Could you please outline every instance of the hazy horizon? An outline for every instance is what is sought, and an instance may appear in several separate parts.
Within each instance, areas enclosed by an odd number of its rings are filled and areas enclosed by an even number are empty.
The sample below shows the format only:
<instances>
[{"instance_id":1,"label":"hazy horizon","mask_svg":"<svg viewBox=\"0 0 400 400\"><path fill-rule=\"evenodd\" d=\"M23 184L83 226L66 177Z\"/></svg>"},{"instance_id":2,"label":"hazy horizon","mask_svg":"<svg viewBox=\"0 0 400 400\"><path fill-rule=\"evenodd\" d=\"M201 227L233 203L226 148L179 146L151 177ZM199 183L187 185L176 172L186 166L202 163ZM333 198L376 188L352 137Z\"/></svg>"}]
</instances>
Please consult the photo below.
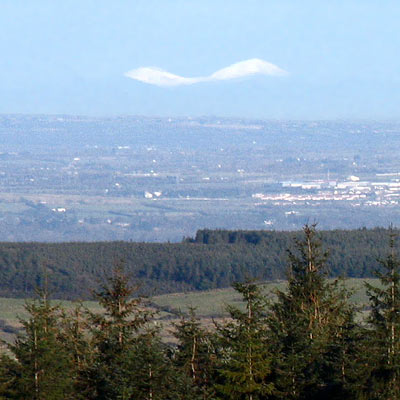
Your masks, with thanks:
<instances>
[{"instance_id":1,"label":"hazy horizon","mask_svg":"<svg viewBox=\"0 0 400 400\"><path fill-rule=\"evenodd\" d=\"M113 114L109 113L93 114L88 113L84 114L74 113L20 113L6 113L0 112L0 116L27 116L38 117L42 116L47 117L67 117L72 118L76 117L83 118L89 118L106 119L123 118L166 119L170 118L178 120L185 119L199 119L203 118L210 119L227 119L248 121L281 122L338 122L373 123L371 122L383 123L388 122L393 123L400 122L400 117L386 118L342 118L338 117L326 118L314 118L311 116L308 118L268 118L237 115L224 115L220 114L216 115L210 114L194 114L190 115L154 114L143 115L139 114L117 113Z\"/></svg>"}]
</instances>

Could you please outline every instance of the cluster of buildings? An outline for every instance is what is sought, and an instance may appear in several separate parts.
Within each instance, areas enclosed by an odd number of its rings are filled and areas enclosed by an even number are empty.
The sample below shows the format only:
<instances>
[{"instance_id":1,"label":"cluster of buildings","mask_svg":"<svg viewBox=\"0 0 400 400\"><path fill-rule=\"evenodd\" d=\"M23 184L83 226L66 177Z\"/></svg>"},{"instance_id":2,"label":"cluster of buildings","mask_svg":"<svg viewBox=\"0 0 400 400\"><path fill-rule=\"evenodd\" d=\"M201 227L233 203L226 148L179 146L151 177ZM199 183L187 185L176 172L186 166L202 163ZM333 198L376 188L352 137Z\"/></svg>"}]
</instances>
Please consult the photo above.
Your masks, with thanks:
<instances>
[{"instance_id":1,"label":"cluster of buildings","mask_svg":"<svg viewBox=\"0 0 400 400\"><path fill-rule=\"evenodd\" d=\"M295 181L286 181L281 183L282 191L273 193L254 193L252 197L263 202L271 202L276 205L317 202L332 201L340 201L353 202L353 205L371 205L376 206L394 204L398 204L400 199L400 179L392 178L394 174L380 174L376 176L376 181L361 180L356 176L350 176L341 181L331 180ZM388 180L380 180L387 177L391 175L392 179Z\"/></svg>"}]
</instances>

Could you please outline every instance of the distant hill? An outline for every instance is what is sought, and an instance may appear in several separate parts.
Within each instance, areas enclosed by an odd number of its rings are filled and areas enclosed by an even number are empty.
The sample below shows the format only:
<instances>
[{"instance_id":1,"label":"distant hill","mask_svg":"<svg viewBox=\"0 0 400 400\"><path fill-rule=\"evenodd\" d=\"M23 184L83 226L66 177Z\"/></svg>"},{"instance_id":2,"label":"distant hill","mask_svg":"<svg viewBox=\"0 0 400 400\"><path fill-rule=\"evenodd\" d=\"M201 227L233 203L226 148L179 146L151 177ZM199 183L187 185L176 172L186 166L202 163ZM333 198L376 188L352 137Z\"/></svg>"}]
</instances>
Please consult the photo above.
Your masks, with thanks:
<instances>
[{"instance_id":1,"label":"distant hill","mask_svg":"<svg viewBox=\"0 0 400 400\"><path fill-rule=\"evenodd\" d=\"M194 238L185 239L182 243L137 243L129 242L59 243L0 243L0 296L13 297L28 297L33 295L36 287L43 286L46 279L54 298L81 299L90 298L90 289L96 288L104 274L109 273L114 265L122 261L133 278L140 286L140 291L145 294L156 294L228 287L235 281L239 281L249 277L255 277L261 280L273 280L284 279L287 265L287 249L293 247L294 238L300 237L301 232L241 231L211 230L199 230ZM347 231L339 230L319 232L325 248L330 250L329 269L331 276L343 275L350 277L370 277L374 269L378 267L377 258L385 256L388 245L388 233L386 229L361 229Z\"/></svg>"}]
</instances>

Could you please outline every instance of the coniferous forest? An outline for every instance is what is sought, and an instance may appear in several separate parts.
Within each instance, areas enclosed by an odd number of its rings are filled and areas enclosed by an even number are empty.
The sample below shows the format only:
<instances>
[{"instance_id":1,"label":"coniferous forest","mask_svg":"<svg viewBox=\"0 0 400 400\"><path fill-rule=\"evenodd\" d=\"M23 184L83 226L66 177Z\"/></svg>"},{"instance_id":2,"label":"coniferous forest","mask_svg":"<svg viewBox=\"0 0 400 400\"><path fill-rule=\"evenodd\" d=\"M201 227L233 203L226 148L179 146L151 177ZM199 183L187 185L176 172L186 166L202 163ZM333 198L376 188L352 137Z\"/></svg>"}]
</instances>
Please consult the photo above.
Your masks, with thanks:
<instances>
[{"instance_id":1,"label":"coniferous forest","mask_svg":"<svg viewBox=\"0 0 400 400\"><path fill-rule=\"evenodd\" d=\"M78 305L71 313L52 303L44 285L35 299L26 302L29 318L23 322L23 331L0 360L0 399L31 399L35 400L76 399L133 399L137 400L200 399L234 399L243 400L280 399L400 399L400 260L396 253L396 232L388 230L388 252L380 258L376 274L382 286L367 286L370 304L367 316L362 318L349 300L351 293L345 289L342 279L328 280L329 256L314 225L306 225L301 236L297 237L287 254L287 290L278 290L273 300L265 298L257 282L250 279L236 282L233 287L243 298L245 309L228 305L229 318L222 322L215 322L212 329L203 327L193 308L176 323L173 329L176 342L170 345L162 341L163 326L154 321L154 315L144 299L135 295L137 287L132 286L122 263L114 265L112 271L92 293L105 310L99 314Z\"/></svg>"},{"instance_id":2,"label":"coniferous forest","mask_svg":"<svg viewBox=\"0 0 400 400\"><path fill-rule=\"evenodd\" d=\"M126 272L140 284L141 293L147 295L229 287L235 282L242 282L250 276L262 280L286 279L287 261L287 249L292 249L296 240L301 237L301 232L262 231L199 230L194 238L186 238L180 243L95 242L91 243L78 242L64 243L0 243L0 296L26 298L35 295L35 288L43 285L44 273L45 269L49 288L54 297L58 299L91 299L89 288L97 290L99 277L109 275L116 260L124 259ZM387 246L388 230L382 228L370 229L320 231L320 237L330 254L326 262L328 274L332 277L343 275L347 277L364 278L373 276L373 271L379 267L378 258L384 257Z\"/></svg>"}]
</instances>

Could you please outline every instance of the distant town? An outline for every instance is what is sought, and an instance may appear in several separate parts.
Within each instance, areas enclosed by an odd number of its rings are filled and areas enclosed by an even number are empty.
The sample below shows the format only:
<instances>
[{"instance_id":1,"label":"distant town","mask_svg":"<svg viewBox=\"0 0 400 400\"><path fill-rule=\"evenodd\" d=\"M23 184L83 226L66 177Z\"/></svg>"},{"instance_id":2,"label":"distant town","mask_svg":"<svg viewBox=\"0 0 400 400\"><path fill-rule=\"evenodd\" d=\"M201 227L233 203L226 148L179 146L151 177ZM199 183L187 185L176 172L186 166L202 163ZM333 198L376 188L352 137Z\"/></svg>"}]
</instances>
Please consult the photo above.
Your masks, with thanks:
<instances>
[{"instance_id":1,"label":"distant town","mask_svg":"<svg viewBox=\"0 0 400 400\"><path fill-rule=\"evenodd\" d=\"M395 153L400 144L400 122L302 121L269 121L211 117L189 118L109 117L0 115L0 240L47 241L95 240L178 241L193 234L200 228L255 229L291 230L298 229L306 222L318 222L320 229L375 227L400 224L399 200L400 194L400 161Z\"/></svg>"},{"instance_id":2,"label":"distant town","mask_svg":"<svg viewBox=\"0 0 400 400\"><path fill-rule=\"evenodd\" d=\"M289 203L296 205L300 203L317 206L326 201L346 202L351 202L351 207L372 206L379 206L398 205L400 194L400 179L394 177L400 175L399 173L389 173L385 174L376 174L377 178L376 182L362 181L356 176L349 176L346 180L340 181L325 180L286 182L282 182L282 192L277 194L257 193L252 195L253 198L262 200L262 203L256 203L256 205L272 203L273 205L282 206ZM299 214L295 211L287 211L285 215ZM378 182L378 178L387 178L393 178L390 181L384 180Z\"/></svg>"}]
</instances>

